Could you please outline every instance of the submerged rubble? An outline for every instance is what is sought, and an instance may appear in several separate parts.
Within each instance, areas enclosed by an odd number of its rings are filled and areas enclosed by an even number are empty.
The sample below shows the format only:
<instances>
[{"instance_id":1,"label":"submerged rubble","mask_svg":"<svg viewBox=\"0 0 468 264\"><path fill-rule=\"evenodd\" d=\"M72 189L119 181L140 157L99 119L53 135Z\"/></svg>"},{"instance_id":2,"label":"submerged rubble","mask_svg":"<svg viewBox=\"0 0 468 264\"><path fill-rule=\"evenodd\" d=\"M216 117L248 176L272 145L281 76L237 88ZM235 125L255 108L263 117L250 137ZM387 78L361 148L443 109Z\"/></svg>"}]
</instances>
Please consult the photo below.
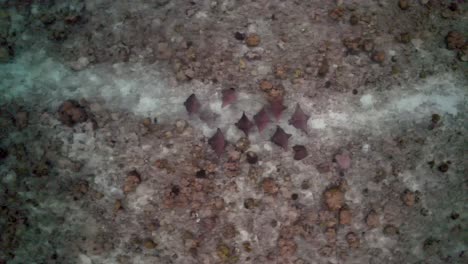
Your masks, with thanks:
<instances>
[{"instance_id":1,"label":"submerged rubble","mask_svg":"<svg viewBox=\"0 0 468 264\"><path fill-rule=\"evenodd\" d=\"M464 155L466 146L466 3L462 1L225 1L107 1L5 1L0 3L0 263L182 263L466 263L466 164Z\"/></svg>"}]
</instances>

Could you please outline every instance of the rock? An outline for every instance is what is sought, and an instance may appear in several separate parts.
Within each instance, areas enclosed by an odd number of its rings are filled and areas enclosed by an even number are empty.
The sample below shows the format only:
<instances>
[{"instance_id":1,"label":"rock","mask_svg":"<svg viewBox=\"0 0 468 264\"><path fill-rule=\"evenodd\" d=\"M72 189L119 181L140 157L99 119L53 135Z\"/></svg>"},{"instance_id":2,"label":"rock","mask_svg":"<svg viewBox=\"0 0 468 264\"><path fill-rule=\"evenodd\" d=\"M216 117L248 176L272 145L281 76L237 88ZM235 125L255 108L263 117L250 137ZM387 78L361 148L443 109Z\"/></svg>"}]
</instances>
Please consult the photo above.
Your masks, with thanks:
<instances>
[{"instance_id":1,"label":"rock","mask_svg":"<svg viewBox=\"0 0 468 264\"><path fill-rule=\"evenodd\" d=\"M235 32L234 34L234 38L237 40L241 41L245 40L246 37L244 33L240 32Z\"/></svg>"},{"instance_id":2,"label":"rock","mask_svg":"<svg viewBox=\"0 0 468 264\"><path fill-rule=\"evenodd\" d=\"M256 205L256 201L252 198L248 198L244 200L244 207L247 209L253 209Z\"/></svg>"},{"instance_id":3,"label":"rock","mask_svg":"<svg viewBox=\"0 0 468 264\"><path fill-rule=\"evenodd\" d=\"M415 205L416 201L416 196L415 192L413 192L409 190L405 190L402 196L402 200L405 205L409 207L411 207Z\"/></svg>"},{"instance_id":4,"label":"rock","mask_svg":"<svg viewBox=\"0 0 468 264\"><path fill-rule=\"evenodd\" d=\"M0 63L6 63L10 61L11 61L12 57L11 51L7 47L1 46L0 47Z\"/></svg>"},{"instance_id":5,"label":"rock","mask_svg":"<svg viewBox=\"0 0 468 264\"><path fill-rule=\"evenodd\" d=\"M346 208L342 208L339 213L339 223L342 225L350 225L352 220L352 213L350 209Z\"/></svg>"},{"instance_id":6,"label":"rock","mask_svg":"<svg viewBox=\"0 0 468 264\"><path fill-rule=\"evenodd\" d=\"M398 7L399 5L400 9L405 10L409 9L410 5L409 7L409 0L399 0L398 3Z\"/></svg>"},{"instance_id":7,"label":"rock","mask_svg":"<svg viewBox=\"0 0 468 264\"><path fill-rule=\"evenodd\" d=\"M237 256L235 254L234 249L231 249L230 247L225 244L219 244L216 249L217 253L218 256L222 263L225 263L232 262L232 260L237 258Z\"/></svg>"},{"instance_id":8,"label":"rock","mask_svg":"<svg viewBox=\"0 0 468 264\"><path fill-rule=\"evenodd\" d=\"M138 186L141 182L141 177L139 173L135 170L133 170L128 173L124 183L123 190L124 193L127 194L131 192L134 192Z\"/></svg>"},{"instance_id":9,"label":"rock","mask_svg":"<svg viewBox=\"0 0 468 264\"><path fill-rule=\"evenodd\" d=\"M328 209L332 211L336 211L340 209L344 206L345 200L344 196L344 192L342 191L337 187L333 187L328 189L323 193L324 202Z\"/></svg>"},{"instance_id":10,"label":"rock","mask_svg":"<svg viewBox=\"0 0 468 264\"><path fill-rule=\"evenodd\" d=\"M334 20L339 20L342 16L343 18L344 12L345 14L345 9L342 7L337 7L329 11L329 17L333 19Z\"/></svg>"},{"instance_id":11,"label":"rock","mask_svg":"<svg viewBox=\"0 0 468 264\"><path fill-rule=\"evenodd\" d=\"M48 37L49 39L54 41L61 42L65 40L68 36L70 32L66 29L64 25L56 24L54 24L53 27L50 28Z\"/></svg>"},{"instance_id":12,"label":"rock","mask_svg":"<svg viewBox=\"0 0 468 264\"><path fill-rule=\"evenodd\" d=\"M463 34L457 31L450 31L447 35L445 40L446 40L447 49L452 50L457 50L463 48L466 44L464 39Z\"/></svg>"},{"instance_id":13,"label":"rock","mask_svg":"<svg viewBox=\"0 0 468 264\"><path fill-rule=\"evenodd\" d=\"M459 7L457 3L453 2L449 4L448 9L454 12L455 12L459 11Z\"/></svg>"},{"instance_id":14,"label":"rock","mask_svg":"<svg viewBox=\"0 0 468 264\"><path fill-rule=\"evenodd\" d=\"M236 237L238 233L236 226L232 223L227 223L222 229L222 234L223 238L230 239L232 239Z\"/></svg>"},{"instance_id":15,"label":"rock","mask_svg":"<svg viewBox=\"0 0 468 264\"><path fill-rule=\"evenodd\" d=\"M380 64L384 62L386 57L386 56L385 52L381 51L375 51L372 55L371 57L372 61L377 62L375 63L380 63Z\"/></svg>"},{"instance_id":16,"label":"rock","mask_svg":"<svg viewBox=\"0 0 468 264\"><path fill-rule=\"evenodd\" d=\"M351 25L357 25L359 22L359 17L357 15L353 14L353 16L352 14L349 21Z\"/></svg>"},{"instance_id":17,"label":"rock","mask_svg":"<svg viewBox=\"0 0 468 264\"><path fill-rule=\"evenodd\" d=\"M256 153L252 151L248 151L246 154L246 159L249 164L254 164L258 162L258 157Z\"/></svg>"},{"instance_id":18,"label":"rock","mask_svg":"<svg viewBox=\"0 0 468 264\"><path fill-rule=\"evenodd\" d=\"M84 108L77 102L73 100L67 100L62 103L59 107L58 112L59 120L64 124L71 127L78 123L80 123L85 122L88 118L88 116Z\"/></svg>"},{"instance_id":19,"label":"rock","mask_svg":"<svg viewBox=\"0 0 468 264\"><path fill-rule=\"evenodd\" d=\"M411 42L411 37L410 33L406 32L402 33L401 33L398 38L397 38L400 43L407 44Z\"/></svg>"},{"instance_id":20,"label":"rock","mask_svg":"<svg viewBox=\"0 0 468 264\"><path fill-rule=\"evenodd\" d=\"M327 245L319 249L319 255L323 257L330 257L332 255L333 251L333 247L329 245Z\"/></svg>"},{"instance_id":21,"label":"rock","mask_svg":"<svg viewBox=\"0 0 468 264\"><path fill-rule=\"evenodd\" d=\"M198 170L195 174L195 177L199 179L206 179L207 177L206 171L202 169Z\"/></svg>"},{"instance_id":22,"label":"rock","mask_svg":"<svg viewBox=\"0 0 468 264\"><path fill-rule=\"evenodd\" d=\"M374 41L371 39L365 39L365 41L364 39L360 45L362 50L366 52L370 52L374 50L374 45L375 47Z\"/></svg>"},{"instance_id":23,"label":"rock","mask_svg":"<svg viewBox=\"0 0 468 264\"><path fill-rule=\"evenodd\" d=\"M82 198L88 193L89 189L89 184L87 181L83 180L78 182L72 186L72 192L73 198L74 200L78 200Z\"/></svg>"},{"instance_id":24,"label":"rock","mask_svg":"<svg viewBox=\"0 0 468 264\"><path fill-rule=\"evenodd\" d=\"M266 80L262 80L259 85L260 89L265 92L272 89L273 88L273 84L269 81Z\"/></svg>"},{"instance_id":25,"label":"rock","mask_svg":"<svg viewBox=\"0 0 468 264\"><path fill-rule=\"evenodd\" d=\"M318 76L323 78L324 77L326 76L329 70L329 66L328 61L325 57L321 64L318 70Z\"/></svg>"},{"instance_id":26,"label":"rock","mask_svg":"<svg viewBox=\"0 0 468 264\"><path fill-rule=\"evenodd\" d=\"M235 147L236 149L241 152L245 152L250 146L250 142L248 138L246 137L242 137L236 142Z\"/></svg>"},{"instance_id":27,"label":"rock","mask_svg":"<svg viewBox=\"0 0 468 264\"><path fill-rule=\"evenodd\" d=\"M271 195L277 194L279 190L279 188L276 182L273 178L265 178L262 182L262 187L264 192Z\"/></svg>"},{"instance_id":28,"label":"rock","mask_svg":"<svg viewBox=\"0 0 468 264\"><path fill-rule=\"evenodd\" d=\"M248 47L256 47L260 44L261 40L259 35L255 34L251 34L246 37L245 42Z\"/></svg>"},{"instance_id":29,"label":"rock","mask_svg":"<svg viewBox=\"0 0 468 264\"><path fill-rule=\"evenodd\" d=\"M335 243L336 241L337 234L336 229L337 228L331 227L330 227L325 230L325 236L326 238L329 243Z\"/></svg>"},{"instance_id":30,"label":"rock","mask_svg":"<svg viewBox=\"0 0 468 264\"><path fill-rule=\"evenodd\" d=\"M345 170L349 169L351 166L351 158L348 152L347 151L343 151L342 153L335 156L335 160L337 163L340 169Z\"/></svg>"},{"instance_id":31,"label":"rock","mask_svg":"<svg viewBox=\"0 0 468 264\"><path fill-rule=\"evenodd\" d=\"M158 43L156 50L156 55L158 59L162 60L166 60L170 59L173 55L173 52L170 47L170 44L166 42L160 42L162 43Z\"/></svg>"},{"instance_id":32,"label":"rock","mask_svg":"<svg viewBox=\"0 0 468 264\"><path fill-rule=\"evenodd\" d=\"M449 164L448 162L444 162L442 163L438 166L438 170L443 173L447 172L449 169Z\"/></svg>"},{"instance_id":33,"label":"rock","mask_svg":"<svg viewBox=\"0 0 468 264\"><path fill-rule=\"evenodd\" d=\"M117 200L114 202L113 211L115 213L116 213L123 210L123 208L124 210L123 205L121 200Z\"/></svg>"},{"instance_id":34,"label":"rock","mask_svg":"<svg viewBox=\"0 0 468 264\"><path fill-rule=\"evenodd\" d=\"M378 227L380 225L380 221L379 216L375 210L371 210L367 216L366 217L366 223L368 227L372 229Z\"/></svg>"},{"instance_id":35,"label":"rock","mask_svg":"<svg viewBox=\"0 0 468 264\"><path fill-rule=\"evenodd\" d=\"M348 53L353 54L358 54L361 49L360 48L361 43L362 39L360 38L352 38L348 37L348 38L343 39L343 44L346 48Z\"/></svg>"},{"instance_id":36,"label":"rock","mask_svg":"<svg viewBox=\"0 0 468 264\"><path fill-rule=\"evenodd\" d=\"M359 248L360 244L360 240L358 236L353 232L349 232L345 237L349 247L352 249L354 249Z\"/></svg>"},{"instance_id":37,"label":"rock","mask_svg":"<svg viewBox=\"0 0 468 264\"><path fill-rule=\"evenodd\" d=\"M147 249L153 249L157 247L157 245L153 240L149 239L145 239L143 243L143 246Z\"/></svg>"},{"instance_id":38,"label":"rock","mask_svg":"<svg viewBox=\"0 0 468 264\"><path fill-rule=\"evenodd\" d=\"M299 197L300 196L296 193L294 193L291 195L291 199L293 200L297 200Z\"/></svg>"},{"instance_id":39,"label":"rock","mask_svg":"<svg viewBox=\"0 0 468 264\"><path fill-rule=\"evenodd\" d=\"M249 61L261 60L262 56L260 52L258 51L248 51L248 52L244 54L244 58L248 60Z\"/></svg>"},{"instance_id":40,"label":"rock","mask_svg":"<svg viewBox=\"0 0 468 264\"><path fill-rule=\"evenodd\" d=\"M23 129L27 127L29 122L29 116L28 112L24 111L20 111L16 113L15 118L15 124L18 129Z\"/></svg>"},{"instance_id":41,"label":"rock","mask_svg":"<svg viewBox=\"0 0 468 264\"><path fill-rule=\"evenodd\" d=\"M398 228L393 225L386 225L383 229L383 234L388 236L392 236L400 234L399 233L399 232Z\"/></svg>"},{"instance_id":42,"label":"rock","mask_svg":"<svg viewBox=\"0 0 468 264\"><path fill-rule=\"evenodd\" d=\"M327 173L331 171L331 167L330 163L326 162L319 164L316 166L317 171L322 174Z\"/></svg>"},{"instance_id":43,"label":"rock","mask_svg":"<svg viewBox=\"0 0 468 264\"><path fill-rule=\"evenodd\" d=\"M244 200L244 205L245 209L251 209L255 208L256 204L255 200L252 198L248 198Z\"/></svg>"},{"instance_id":44,"label":"rock","mask_svg":"<svg viewBox=\"0 0 468 264\"><path fill-rule=\"evenodd\" d=\"M287 79L288 73L288 69L285 65L281 65L277 64L279 65L275 65L274 70L274 74L277 79L281 79L283 80Z\"/></svg>"},{"instance_id":45,"label":"rock","mask_svg":"<svg viewBox=\"0 0 468 264\"><path fill-rule=\"evenodd\" d=\"M288 257L292 256L296 253L297 249L297 245L294 239L280 238L278 241L279 252L282 257Z\"/></svg>"},{"instance_id":46,"label":"rock","mask_svg":"<svg viewBox=\"0 0 468 264\"><path fill-rule=\"evenodd\" d=\"M467 62L468 60L468 44L465 44L460 50L458 53L458 57L460 61L465 62Z\"/></svg>"},{"instance_id":47,"label":"rock","mask_svg":"<svg viewBox=\"0 0 468 264\"><path fill-rule=\"evenodd\" d=\"M187 127L188 124L187 123L185 120L177 120L175 124L176 131L179 133L183 133Z\"/></svg>"},{"instance_id":48,"label":"rock","mask_svg":"<svg viewBox=\"0 0 468 264\"><path fill-rule=\"evenodd\" d=\"M278 41L277 45L280 50L285 51L286 49L286 43L284 41L280 40L281 41Z\"/></svg>"},{"instance_id":49,"label":"rock","mask_svg":"<svg viewBox=\"0 0 468 264\"><path fill-rule=\"evenodd\" d=\"M214 204L214 208L217 210L222 210L224 209L226 204L225 203L224 199L220 197L216 197L218 198L215 198Z\"/></svg>"},{"instance_id":50,"label":"rock","mask_svg":"<svg viewBox=\"0 0 468 264\"><path fill-rule=\"evenodd\" d=\"M90 63L90 60L86 57L81 57L76 61L71 63L70 66L73 70L78 71L85 69Z\"/></svg>"},{"instance_id":51,"label":"rock","mask_svg":"<svg viewBox=\"0 0 468 264\"><path fill-rule=\"evenodd\" d=\"M45 160L46 161L41 161L37 163L37 164L33 166L33 170L32 171L35 176L40 177L44 177L49 175L51 165L50 162Z\"/></svg>"},{"instance_id":52,"label":"rock","mask_svg":"<svg viewBox=\"0 0 468 264\"><path fill-rule=\"evenodd\" d=\"M6 149L0 148L0 161L5 159L7 158L9 153L8 152Z\"/></svg>"},{"instance_id":53,"label":"rock","mask_svg":"<svg viewBox=\"0 0 468 264\"><path fill-rule=\"evenodd\" d=\"M73 15L69 15L64 18L64 22L69 25L73 25L79 22L80 22L82 17L79 15L75 15L71 14Z\"/></svg>"},{"instance_id":54,"label":"rock","mask_svg":"<svg viewBox=\"0 0 468 264\"><path fill-rule=\"evenodd\" d=\"M185 76L189 79L191 80L191 79L195 78L196 73L195 72L194 70L189 68L190 69L186 69L184 72Z\"/></svg>"}]
</instances>

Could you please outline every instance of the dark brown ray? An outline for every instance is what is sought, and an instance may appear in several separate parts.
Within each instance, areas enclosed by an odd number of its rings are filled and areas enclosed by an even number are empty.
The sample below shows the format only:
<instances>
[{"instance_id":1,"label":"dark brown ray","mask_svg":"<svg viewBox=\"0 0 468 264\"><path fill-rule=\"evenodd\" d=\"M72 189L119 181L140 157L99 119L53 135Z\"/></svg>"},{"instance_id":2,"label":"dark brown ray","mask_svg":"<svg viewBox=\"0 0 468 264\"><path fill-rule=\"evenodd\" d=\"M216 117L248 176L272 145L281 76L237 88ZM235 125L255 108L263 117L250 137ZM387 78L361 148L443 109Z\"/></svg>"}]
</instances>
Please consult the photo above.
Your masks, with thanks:
<instances>
[{"instance_id":1,"label":"dark brown ray","mask_svg":"<svg viewBox=\"0 0 468 264\"><path fill-rule=\"evenodd\" d=\"M233 88L228 88L230 89L223 90L222 93L222 107L224 107L231 104L235 101L236 101L237 97L236 90Z\"/></svg>"},{"instance_id":2,"label":"dark brown ray","mask_svg":"<svg viewBox=\"0 0 468 264\"><path fill-rule=\"evenodd\" d=\"M308 152L305 146L300 145L297 145L293 146L294 155L293 158L296 160L301 160L308 156Z\"/></svg>"},{"instance_id":3,"label":"dark brown ray","mask_svg":"<svg viewBox=\"0 0 468 264\"><path fill-rule=\"evenodd\" d=\"M270 102L270 104L269 108L271 112L277 121L280 119L282 113L287 107L283 105L283 100L282 98L280 99L276 99Z\"/></svg>"},{"instance_id":4,"label":"dark brown ray","mask_svg":"<svg viewBox=\"0 0 468 264\"><path fill-rule=\"evenodd\" d=\"M291 136L291 134L287 134L280 126L277 126L276 132L274 134L271 138L271 141L275 144L281 147L285 150L287 150L288 142L288 141Z\"/></svg>"},{"instance_id":5,"label":"dark brown ray","mask_svg":"<svg viewBox=\"0 0 468 264\"><path fill-rule=\"evenodd\" d=\"M297 104L296 107L295 111L290 120L289 119L289 124L293 126L298 129L299 129L307 133L307 123L310 116L305 114L303 110L301 108L299 104Z\"/></svg>"},{"instance_id":6,"label":"dark brown ray","mask_svg":"<svg viewBox=\"0 0 468 264\"><path fill-rule=\"evenodd\" d=\"M247 137L248 135L250 130L254 125L248 118L245 114L245 111L242 116L236 124L235 124L237 128L244 132Z\"/></svg>"},{"instance_id":7,"label":"dark brown ray","mask_svg":"<svg viewBox=\"0 0 468 264\"><path fill-rule=\"evenodd\" d=\"M226 142L223 134L221 130L218 128L216 133L208 140L208 142L211 147L218 156L222 156L220 155L224 153Z\"/></svg>"},{"instance_id":8,"label":"dark brown ray","mask_svg":"<svg viewBox=\"0 0 468 264\"><path fill-rule=\"evenodd\" d=\"M189 115L198 113L201 107L201 105L195 94L191 94L184 103L184 105L186 108L186 109L189 114Z\"/></svg>"},{"instance_id":9,"label":"dark brown ray","mask_svg":"<svg viewBox=\"0 0 468 264\"><path fill-rule=\"evenodd\" d=\"M270 121L271 121L265 108L262 108L253 118L258 129L260 133L261 132L266 128L266 127Z\"/></svg>"}]
</instances>

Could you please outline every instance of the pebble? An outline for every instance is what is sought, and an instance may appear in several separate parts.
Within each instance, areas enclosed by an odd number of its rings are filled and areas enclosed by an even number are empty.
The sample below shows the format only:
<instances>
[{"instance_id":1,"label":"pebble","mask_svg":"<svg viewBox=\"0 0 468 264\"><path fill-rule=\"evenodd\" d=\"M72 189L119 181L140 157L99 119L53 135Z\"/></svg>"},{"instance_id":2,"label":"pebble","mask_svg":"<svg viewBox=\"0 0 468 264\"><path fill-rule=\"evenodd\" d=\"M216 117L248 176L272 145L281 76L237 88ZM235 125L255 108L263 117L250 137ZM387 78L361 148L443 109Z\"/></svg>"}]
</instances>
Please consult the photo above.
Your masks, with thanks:
<instances>
[{"instance_id":1,"label":"pebble","mask_svg":"<svg viewBox=\"0 0 468 264\"><path fill-rule=\"evenodd\" d=\"M248 151L246 154L246 159L249 164L254 164L258 162L258 157L256 153L252 151Z\"/></svg>"},{"instance_id":2,"label":"pebble","mask_svg":"<svg viewBox=\"0 0 468 264\"><path fill-rule=\"evenodd\" d=\"M147 239L143 242L143 246L147 249L152 249L156 248L157 244L152 240L151 239Z\"/></svg>"},{"instance_id":3,"label":"pebble","mask_svg":"<svg viewBox=\"0 0 468 264\"><path fill-rule=\"evenodd\" d=\"M79 71L84 69L90 64L90 60L86 57L81 57L76 61L71 63L70 66L74 71Z\"/></svg>"},{"instance_id":4,"label":"pebble","mask_svg":"<svg viewBox=\"0 0 468 264\"><path fill-rule=\"evenodd\" d=\"M414 192L407 190L405 190L403 194L402 199L403 202L406 206L411 207L415 205L416 201L416 196Z\"/></svg>"},{"instance_id":5,"label":"pebble","mask_svg":"<svg viewBox=\"0 0 468 264\"><path fill-rule=\"evenodd\" d=\"M29 122L29 115L27 112L23 111L19 111L15 116L15 124L18 129L23 129L27 127Z\"/></svg>"},{"instance_id":6,"label":"pebble","mask_svg":"<svg viewBox=\"0 0 468 264\"><path fill-rule=\"evenodd\" d=\"M273 178L265 178L262 183L263 190L265 193L274 195L275 194L279 191L279 188L277 184Z\"/></svg>"},{"instance_id":7,"label":"pebble","mask_svg":"<svg viewBox=\"0 0 468 264\"><path fill-rule=\"evenodd\" d=\"M385 52L381 51L377 51L373 53L371 57L374 62L382 64L385 60L386 56Z\"/></svg>"},{"instance_id":8,"label":"pebble","mask_svg":"<svg viewBox=\"0 0 468 264\"><path fill-rule=\"evenodd\" d=\"M141 182L141 177L139 173L137 171L133 170L128 173L123 187L123 192L127 194L128 193L135 191L137 187Z\"/></svg>"},{"instance_id":9,"label":"pebble","mask_svg":"<svg viewBox=\"0 0 468 264\"><path fill-rule=\"evenodd\" d=\"M398 228L393 225L386 225L383 230L384 235L391 236L397 235L399 232Z\"/></svg>"},{"instance_id":10,"label":"pebble","mask_svg":"<svg viewBox=\"0 0 468 264\"><path fill-rule=\"evenodd\" d=\"M259 85L259 86L261 90L266 92L267 91L272 89L273 88L273 84L270 81L266 80L262 80Z\"/></svg>"},{"instance_id":11,"label":"pebble","mask_svg":"<svg viewBox=\"0 0 468 264\"><path fill-rule=\"evenodd\" d=\"M235 32L234 36L235 38L236 39L241 41L245 40L246 37L244 33L239 32Z\"/></svg>"},{"instance_id":12,"label":"pebble","mask_svg":"<svg viewBox=\"0 0 468 264\"><path fill-rule=\"evenodd\" d=\"M357 15L353 14L352 16L351 14L350 20L350 24L353 25L357 25L359 22L359 17Z\"/></svg>"},{"instance_id":13,"label":"pebble","mask_svg":"<svg viewBox=\"0 0 468 264\"><path fill-rule=\"evenodd\" d=\"M399 9L405 10L409 9L409 1L407 0L399 0L398 5L401 8Z\"/></svg>"},{"instance_id":14,"label":"pebble","mask_svg":"<svg viewBox=\"0 0 468 264\"><path fill-rule=\"evenodd\" d=\"M339 223L342 225L350 225L352 220L352 213L350 209L346 208L342 208L340 211L339 216Z\"/></svg>"},{"instance_id":15,"label":"pebble","mask_svg":"<svg viewBox=\"0 0 468 264\"><path fill-rule=\"evenodd\" d=\"M380 221L379 216L375 210L371 210L367 216L366 219L366 223L369 228L375 228L379 226L380 225Z\"/></svg>"},{"instance_id":16,"label":"pebble","mask_svg":"<svg viewBox=\"0 0 468 264\"><path fill-rule=\"evenodd\" d=\"M260 42L261 42L260 37L259 35L255 34L249 34L245 40L246 45L249 47L255 47L259 46Z\"/></svg>"},{"instance_id":17,"label":"pebble","mask_svg":"<svg viewBox=\"0 0 468 264\"><path fill-rule=\"evenodd\" d=\"M360 245L360 240L358 236L353 232L351 232L346 235L346 240L350 248L355 249L359 247Z\"/></svg>"},{"instance_id":18,"label":"pebble","mask_svg":"<svg viewBox=\"0 0 468 264\"><path fill-rule=\"evenodd\" d=\"M185 130L187 126L187 122L184 120L177 120L175 124L176 130L179 133L185 132L183 131Z\"/></svg>"}]
</instances>

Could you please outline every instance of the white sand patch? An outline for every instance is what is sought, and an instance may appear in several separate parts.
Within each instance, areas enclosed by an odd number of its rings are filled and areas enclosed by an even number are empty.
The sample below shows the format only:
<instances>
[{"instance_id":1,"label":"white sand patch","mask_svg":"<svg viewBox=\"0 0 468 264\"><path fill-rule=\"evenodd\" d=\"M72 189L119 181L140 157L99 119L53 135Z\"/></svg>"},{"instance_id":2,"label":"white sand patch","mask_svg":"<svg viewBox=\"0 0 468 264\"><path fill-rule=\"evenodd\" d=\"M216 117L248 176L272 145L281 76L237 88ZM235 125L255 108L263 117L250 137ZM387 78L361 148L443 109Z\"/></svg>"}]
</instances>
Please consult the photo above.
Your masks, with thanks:
<instances>
[{"instance_id":1,"label":"white sand patch","mask_svg":"<svg viewBox=\"0 0 468 264\"><path fill-rule=\"evenodd\" d=\"M44 52L26 53L16 59L15 63L0 65L0 96L2 101L10 99L34 100L38 97L44 98L54 106L67 98L94 97L103 97L111 108L128 110L141 116L157 116L161 121L179 118L186 119L188 116L183 105L186 98L196 89L198 97L207 110L218 115L215 126L220 128L229 135L229 139L235 140L243 134L234 133L233 125L240 118L240 112L245 112L251 119L265 103L261 97L243 93L239 93L239 100L233 105L222 108L220 99L221 89L197 82L177 86L171 85L163 78L156 65L129 64L100 65L78 72L71 71L68 67L46 56ZM459 106L466 96L466 90L458 86L453 76L445 75L431 77L426 81L413 87L404 93L396 93L391 90L377 94L366 94L359 99L363 109L357 108L347 102L340 102L345 112L337 112L333 103L320 114L315 114L309 121L309 128L318 130L340 128L353 130L370 129L375 133L379 133L383 124L392 120L418 120L433 113L457 115ZM287 124L288 116L283 115L280 125L295 137L302 135ZM215 127L197 124L205 137L215 132ZM312 109L313 101L298 97L305 110ZM392 98L381 105L374 105L380 98Z\"/></svg>"},{"instance_id":2,"label":"white sand patch","mask_svg":"<svg viewBox=\"0 0 468 264\"><path fill-rule=\"evenodd\" d=\"M372 107L374 103L373 98L373 96L369 94L365 94L367 95L362 96L360 100L361 103L364 108L368 108Z\"/></svg>"}]
</instances>

